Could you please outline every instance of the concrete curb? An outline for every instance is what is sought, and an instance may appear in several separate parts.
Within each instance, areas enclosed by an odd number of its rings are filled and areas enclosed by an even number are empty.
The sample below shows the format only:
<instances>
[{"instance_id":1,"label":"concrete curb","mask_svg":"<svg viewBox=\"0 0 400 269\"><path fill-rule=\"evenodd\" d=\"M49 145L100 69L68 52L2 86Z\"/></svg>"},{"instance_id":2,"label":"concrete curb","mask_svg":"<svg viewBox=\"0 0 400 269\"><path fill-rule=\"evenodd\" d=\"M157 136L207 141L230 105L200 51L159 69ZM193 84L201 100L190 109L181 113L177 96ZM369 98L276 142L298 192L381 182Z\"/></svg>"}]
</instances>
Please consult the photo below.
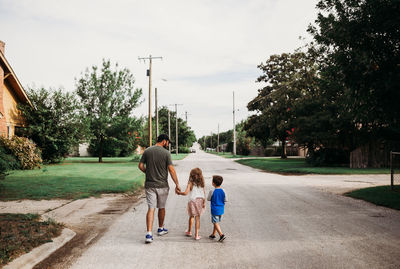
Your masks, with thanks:
<instances>
[{"instance_id":1,"label":"concrete curb","mask_svg":"<svg viewBox=\"0 0 400 269\"><path fill-rule=\"evenodd\" d=\"M28 269L33 267L51 255L51 254L71 240L76 234L75 232L69 229L64 228L60 236L53 239L53 242L46 243L34 249L30 252L23 255L19 257L7 265L2 268L6 269Z\"/></svg>"}]
</instances>

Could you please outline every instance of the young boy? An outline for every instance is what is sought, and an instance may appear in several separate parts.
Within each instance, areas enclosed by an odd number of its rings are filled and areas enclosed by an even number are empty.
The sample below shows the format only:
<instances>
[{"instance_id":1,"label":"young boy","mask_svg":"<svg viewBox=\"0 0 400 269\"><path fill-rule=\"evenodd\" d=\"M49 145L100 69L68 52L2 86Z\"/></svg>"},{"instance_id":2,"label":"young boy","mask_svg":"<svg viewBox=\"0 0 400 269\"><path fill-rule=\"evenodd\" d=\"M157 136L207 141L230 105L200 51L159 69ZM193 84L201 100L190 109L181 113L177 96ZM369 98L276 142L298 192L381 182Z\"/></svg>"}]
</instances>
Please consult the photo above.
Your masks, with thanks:
<instances>
[{"instance_id":1,"label":"young boy","mask_svg":"<svg viewBox=\"0 0 400 269\"><path fill-rule=\"evenodd\" d=\"M208 237L211 239L216 239L216 233L217 231L220 237L219 242L222 242L226 237L222 232L219 223L221 221L224 210L225 202L227 202L227 197L225 191L221 187L223 180L222 176L214 175L212 180L212 184L215 189L210 191L207 198L208 201L211 201L211 210L212 222L214 226L213 233Z\"/></svg>"}]
</instances>

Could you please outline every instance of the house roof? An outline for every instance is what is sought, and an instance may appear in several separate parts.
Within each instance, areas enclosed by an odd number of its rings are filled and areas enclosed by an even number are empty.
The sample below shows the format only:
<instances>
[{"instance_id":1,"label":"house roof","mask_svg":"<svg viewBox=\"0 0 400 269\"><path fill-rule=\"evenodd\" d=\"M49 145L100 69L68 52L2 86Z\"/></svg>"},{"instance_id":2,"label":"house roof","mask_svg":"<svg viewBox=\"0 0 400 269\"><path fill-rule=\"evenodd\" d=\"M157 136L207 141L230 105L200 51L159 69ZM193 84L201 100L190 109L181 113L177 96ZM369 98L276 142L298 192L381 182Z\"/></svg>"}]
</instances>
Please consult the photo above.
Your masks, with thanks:
<instances>
[{"instance_id":1,"label":"house roof","mask_svg":"<svg viewBox=\"0 0 400 269\"><path fill-rule=\"evenodd\" d=\"M0 50L0 64L1 66L4 71L4 81L9 83L17 96L22 103L25 103L30 105L33 106L30 100L13 70L2 52Z\"/></svg>"}]
</instances>

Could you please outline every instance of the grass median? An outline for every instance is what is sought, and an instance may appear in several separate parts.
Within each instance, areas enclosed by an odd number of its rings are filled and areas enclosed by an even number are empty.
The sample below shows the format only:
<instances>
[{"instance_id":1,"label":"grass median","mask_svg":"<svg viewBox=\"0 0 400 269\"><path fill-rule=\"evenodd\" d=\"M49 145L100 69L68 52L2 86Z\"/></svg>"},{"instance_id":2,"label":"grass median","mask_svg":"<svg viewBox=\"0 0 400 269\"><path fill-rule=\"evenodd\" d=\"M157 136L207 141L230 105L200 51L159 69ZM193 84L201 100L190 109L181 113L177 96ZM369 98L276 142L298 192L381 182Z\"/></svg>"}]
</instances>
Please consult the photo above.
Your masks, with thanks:
<instances>
[{"instance_id":1,"label":"grass median","mask_svg":"<svg viewBox=\"0 0 400 269\"><path fill-rule=\"evenodd\" d=\"M400 210L400 190L398 189L392 190L390 186L379 186L377 187L373 187L361 189L346 193L345 195L350 197L367 201L380 206L383 206L395 209Z\"/></svg>"},{"instance_id":2,"label":"grass median","mask_svg":"<svg viewBox=\"0 0 400 269\"><path fill-rule=\"evenodd\" d=\"M375 168L357 169L345 167L315 167L311 166L306 163L304 158L289 158L285 159L277 158L251 158L247 159L236 160L238 163L269 172L279 173L286 174L389 174L390 170L386 168Z\"/></svg>"}]
</instances>

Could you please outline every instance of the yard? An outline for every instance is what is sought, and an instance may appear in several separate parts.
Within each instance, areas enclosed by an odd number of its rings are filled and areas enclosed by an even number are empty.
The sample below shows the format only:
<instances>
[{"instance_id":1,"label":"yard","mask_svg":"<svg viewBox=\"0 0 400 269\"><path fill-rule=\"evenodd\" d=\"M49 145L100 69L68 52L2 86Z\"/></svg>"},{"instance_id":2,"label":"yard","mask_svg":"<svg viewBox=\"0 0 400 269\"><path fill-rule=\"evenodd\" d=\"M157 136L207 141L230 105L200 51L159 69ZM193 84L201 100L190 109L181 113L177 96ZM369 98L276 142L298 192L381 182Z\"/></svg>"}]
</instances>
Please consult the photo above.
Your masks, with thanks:
<instances>
[{"instance_id":1,"label":"yard","mask_svg":"<svg viewBox=\"0 0 400 269\"><path fill-rule=\"evenodd\" d=\"M212 154L213 154L226 158L257 158L257 156L239 155L234 155L230 152L218 152L220 153L214 152L206 152Z\"/></svg>"},{"instance_id":2,"label":"yard","mask_svg":"<svg viewBox=\"0 0 400 269\"><path fill-rule=\"evenodd\" d=\"M392 190L390 186L377 186L379 187L374 187L361 189L346 193L346 196L367 201L378 205L400 210L400 190L398 189Z\"/></svg>"},{"instance_id":3,"label":"yard","mask_svg":"<svg viewBox=\"0 0 400 269\"><path fill-rule=\"evenodd\" d=\"M387 168L376 168L358 169L354 169L346 167L315 167L311 166L306 163L304 158L289 158L285 159L277 158L250 158L246 159L237 160L238 163L269 172L288 174L387 174L391 171Z\"/></svg>"},{"instance_id":4,"label":"yard","mask_svg":"<svg viewBox=\"0 0 400 269\"><path fill-rule=\"evenodd\" d=\"M120 193L133 191L142 186L144 181L144 175L138 168L138 159L136 158L132 162L132 157L116 158L103 158L104 163L98 163L96 158L75 157L66 159L63 163L55 165L44 165L41 169L12 171L4 180L0 182L0 200L7 200L32 199L51 199L55 198L66 199L79 199L93 196L97 196L103 193ZM178 156L172 154L173 160L183 159L188 154L179 154Z\"/></svg>"}]
</instances>

